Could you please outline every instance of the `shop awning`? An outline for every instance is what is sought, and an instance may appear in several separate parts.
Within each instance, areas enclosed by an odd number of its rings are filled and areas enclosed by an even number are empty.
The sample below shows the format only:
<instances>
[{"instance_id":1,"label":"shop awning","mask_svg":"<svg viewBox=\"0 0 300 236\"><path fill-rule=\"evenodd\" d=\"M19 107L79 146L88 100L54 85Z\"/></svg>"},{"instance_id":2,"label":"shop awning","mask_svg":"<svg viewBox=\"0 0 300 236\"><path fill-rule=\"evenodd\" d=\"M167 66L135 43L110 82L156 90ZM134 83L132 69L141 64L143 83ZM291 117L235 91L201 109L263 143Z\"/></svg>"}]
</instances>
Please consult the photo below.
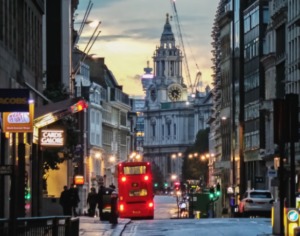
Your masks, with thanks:
<instances>
[{"instance_id":1,"label":"shop awning","mask_svg":"<svg viewBox=\"0 0 300 236\"><path fill-rule=\"evenodd\" d=\"M34 126L37 128L41 128L54 122L66 116L77 112L81 110L73 109L71 108L77 105L75 104L81 103L85 103L87 102L83 99L77 98L69 98L71 99L64 100L56 103L52 103L42 106L39 107L35 109L34 120Z\"/></svg>"}]
</instances>

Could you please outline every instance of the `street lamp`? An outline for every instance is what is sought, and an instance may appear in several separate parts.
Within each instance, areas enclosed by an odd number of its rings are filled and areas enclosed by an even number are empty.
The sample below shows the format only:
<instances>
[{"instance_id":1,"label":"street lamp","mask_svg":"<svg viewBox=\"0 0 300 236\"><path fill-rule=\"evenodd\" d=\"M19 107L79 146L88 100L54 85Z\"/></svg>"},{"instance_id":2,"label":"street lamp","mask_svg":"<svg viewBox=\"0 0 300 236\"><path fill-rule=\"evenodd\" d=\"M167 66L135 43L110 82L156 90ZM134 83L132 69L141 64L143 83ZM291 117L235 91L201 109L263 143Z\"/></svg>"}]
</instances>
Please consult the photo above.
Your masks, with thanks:
<instances>
[{"instance_id":1,"label":"street lamp","mask_svg":"<svg viewBox=\"0 0 300 236\"><path fill-rule=\"evenodd\" d=\"M180 179L180 170L182 163L181 164L182 158L181 160L182 154L181 152L177 152L179 153L175 153L171 154L171 157L173 161L172 162L172 172L175 173L176 173L178 179Z\"/></svg>"},{"instance_id":2,"label":"street lamp","mask_svg":"<svg viewBox=\"0 0 300 236\"><path fill-rule=\"evenodd\" d=\"M212 176L213 178L214 165L213 167L214 161L214 156L216 156L212 153L205 153L200 156L201 161L206 161L208 162L207 166L208 164L208 179L207 183L210 187L211 186L215 183L212 182L214 182Z\"/></svg>"},{"instance_id":3,"label":"street lamp","mask_svg":"<svg viewBox=\"0 0 300 236\"><path fill-rule=\"evenodd\" d=\"M138 152L134 152L136 151L132 152L129 156L129 159L132 161L141 161L142 159L142 155Z\"/></svg>"},{"instance_id":4,"label":"street lamp","mask_svg":"<svg viewBox=\"0 0 300 236\"><path fill-rule=\"evenodd\" d=\"M109 162L112 163L116 162L116 158L115 155L111 155L110 157L109 155Z\"/></svg>"},{"instance_id":5,"label":"street lamp","mask_svg":"<svg viewBox=\"0 0 300 236\"><path fill-rule=\"evenodd\" d=\"M171 177L171 178L173 181L177 179L177 175L176 174L172 174Z\"/></svg>"}]
</instances>

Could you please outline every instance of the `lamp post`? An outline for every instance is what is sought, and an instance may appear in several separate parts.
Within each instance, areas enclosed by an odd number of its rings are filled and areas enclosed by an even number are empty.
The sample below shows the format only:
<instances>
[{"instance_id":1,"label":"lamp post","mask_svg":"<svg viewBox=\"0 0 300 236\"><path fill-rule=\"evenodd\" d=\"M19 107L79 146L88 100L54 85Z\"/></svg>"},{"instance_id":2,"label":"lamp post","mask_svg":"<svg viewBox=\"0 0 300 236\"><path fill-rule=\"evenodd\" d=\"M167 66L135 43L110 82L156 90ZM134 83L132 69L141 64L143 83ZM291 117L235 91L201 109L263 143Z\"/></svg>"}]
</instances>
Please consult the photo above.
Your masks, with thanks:
<instances>
[{"instance_id":1,"label":"lamp post","mask_svg":"<svg viewBox=\"0 0 300 236\"><path fill-rule=\"evenodd\" d=\"M207 181L207 185L210 186L214 185L213 173L214 171L214 159L215 155L212 153L205 153L200 156L201 161L207 161L208 170L207 177L208 178Z\"/></svg>"},{"instance_id":2,"label":"lamp post","mask_svg":"<svg viewBox=\"0 0 300 236\"><path fill-rule=\"evenodd\" d=\"M171 156L173 164L172 172L176 174L179 181L181 179L180 168L181 168L181 164L180 162L182 161L181 156L182 158L182 153L180 152L176 153L171 154Z\"/></svg>"}]
</instances>

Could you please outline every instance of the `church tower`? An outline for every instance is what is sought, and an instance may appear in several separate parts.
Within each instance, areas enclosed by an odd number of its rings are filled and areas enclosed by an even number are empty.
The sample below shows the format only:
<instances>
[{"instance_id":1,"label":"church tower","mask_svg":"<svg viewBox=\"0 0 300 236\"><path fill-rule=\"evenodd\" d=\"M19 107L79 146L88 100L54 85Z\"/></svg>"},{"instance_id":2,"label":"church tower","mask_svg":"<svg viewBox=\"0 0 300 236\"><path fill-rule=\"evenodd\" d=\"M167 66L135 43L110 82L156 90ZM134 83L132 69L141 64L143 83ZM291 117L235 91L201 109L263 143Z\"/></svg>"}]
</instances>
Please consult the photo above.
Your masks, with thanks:
<instances>
[{"instance_id":1,"label":"church tower","mask_svg":"<svg viewBox=\"0 0 300 236\"><path fill-rule=\"evenodd\" d=\"M181 50L175 45L175 39L169 19L168 13L166 16L166 20L160 40L160 46L157 46L153 56L154 68L154 78L152 84L148 88L146 99L150 109L156 109L160 108L160 103L168 102L187 101L187 86L183 83L182 70L182 60L183 58Z\"/></svg>"},{"instance_id":2,"label":"church tower","mask_svg":"<svg viewBox=\"0 0 300 236\"><path fill-rule=\"evenodd\" d=\"M175 39L170 22L169 14L167 14L160 41L160 45L156 47L153 57L153 62L154 76L152 81L147 88L146 93L146 98L145 107L143 111L144 117L144 143L143 147L145 160L155 163L156 167L161 171L165 183L173 184L172 176L176 176L177 180L181 180L181 174L183 154L188 147L194 142L194 126L194 110L191 104L187 105L187 86L183 83L182 66L183 56L181 51L175 44Z\"/></svg>"}]
</instances>

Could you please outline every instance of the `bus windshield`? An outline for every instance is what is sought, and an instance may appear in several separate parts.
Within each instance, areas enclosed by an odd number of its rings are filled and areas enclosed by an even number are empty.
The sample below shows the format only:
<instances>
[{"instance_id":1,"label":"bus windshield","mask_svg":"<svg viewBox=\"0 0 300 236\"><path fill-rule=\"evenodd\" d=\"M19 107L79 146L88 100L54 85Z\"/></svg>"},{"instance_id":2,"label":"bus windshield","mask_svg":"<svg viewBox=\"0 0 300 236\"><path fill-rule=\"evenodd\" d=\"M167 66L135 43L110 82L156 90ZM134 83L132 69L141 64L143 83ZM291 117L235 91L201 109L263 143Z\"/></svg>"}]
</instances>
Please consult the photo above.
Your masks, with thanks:
<instances>
[{"instance_id":1,"label":"bus windshield","mask_svg":"<svg viewBox=\"0 0 300 236\"><path fill-rule=\"evenodd\" d=\"M127 175L134 175L145 174L146 172L146 166L124 166L123 169L124 174Z\"/></svg>"}]
</instances>

